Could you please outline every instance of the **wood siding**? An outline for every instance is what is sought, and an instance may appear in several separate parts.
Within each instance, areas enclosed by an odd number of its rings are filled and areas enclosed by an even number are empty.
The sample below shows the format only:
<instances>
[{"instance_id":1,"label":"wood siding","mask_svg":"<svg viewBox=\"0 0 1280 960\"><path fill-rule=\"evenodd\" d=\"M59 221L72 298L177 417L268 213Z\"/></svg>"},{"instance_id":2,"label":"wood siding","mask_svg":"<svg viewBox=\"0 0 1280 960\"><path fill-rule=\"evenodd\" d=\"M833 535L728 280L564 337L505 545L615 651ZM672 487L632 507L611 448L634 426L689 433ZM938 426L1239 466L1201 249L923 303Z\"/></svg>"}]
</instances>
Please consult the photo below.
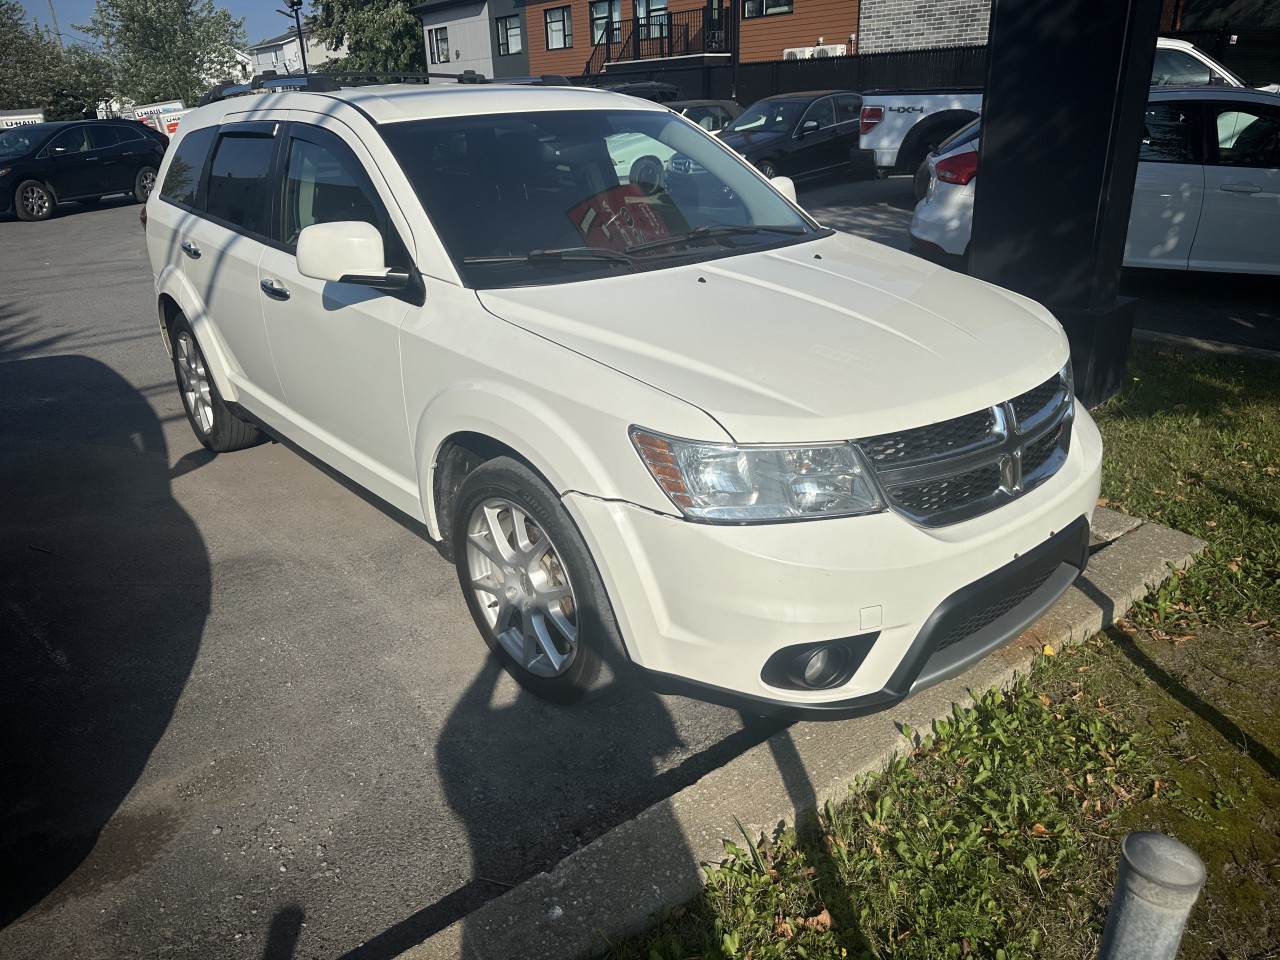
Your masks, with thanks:
<instances>
[{"instance_id":1,"label":"wood siding","mask_svg":"<svg viewBox=\"0 0 1280 960\"><path fill-rule=\"evenodd\" d=\"M794 47L811 47L817 45L817 40L821 35L824 44L845 44L849 54L856 54L856 39L853 48L848 47L850 34L857 34L859 27L859 0L794 0L793 13L741 20L740 28L740 62L766 61L782 59L784 49Z\"/></svg>"},{"instance_id":2,"label":"wood siding","mask_svg":"<svg viewBox=\"0 0 1280 960\"><path fill-rule=\"evenodd\" d=\"M528 30L527 48L529 52L529 70L532 75L557 74L573 77L581 75L595 48L591 45L590 0L543 0L543 2L529 2L525 8ZM546 50L545 10L567 5L571 7L573 42L572 48L557 50ZM668 0L668 12L673 13L704 9L706 0ZM630 0L621 0L620 11L624 22L623 35L627 32L626 22L634 18L634 8Z\"/></svg>"}]
</instances>

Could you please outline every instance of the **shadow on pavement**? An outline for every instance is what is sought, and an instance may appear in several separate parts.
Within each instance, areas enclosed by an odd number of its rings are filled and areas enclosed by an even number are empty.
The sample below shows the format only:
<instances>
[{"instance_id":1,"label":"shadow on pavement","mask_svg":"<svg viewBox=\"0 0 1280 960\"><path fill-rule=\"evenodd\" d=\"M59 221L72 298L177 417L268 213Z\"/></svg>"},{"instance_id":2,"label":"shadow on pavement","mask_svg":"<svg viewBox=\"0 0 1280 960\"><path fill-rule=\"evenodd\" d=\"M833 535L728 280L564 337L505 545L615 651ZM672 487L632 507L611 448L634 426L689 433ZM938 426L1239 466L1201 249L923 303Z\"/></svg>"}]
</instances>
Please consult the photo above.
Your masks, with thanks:
<instances>
[{"instance_id":1,"label":"shadow on pavement","mask_svg":"<svg viewBox=\"0 0 1280 960\"><path fill-rule=\"evenodd\" d=\"M0 886L0 927L47 899L60 884L67 896L127 874L156 855L175 828L160 816L120 816L105 829L138 779L169 721L195 661L210 604L210 565L200 533L170 493L170 469L160 424L144 397L108 366L80 355L6 360L21 351L3 349L21 321L10 311L0 312L0 502L5 503L5 522L0 528ZM94 860L101 868L72 876L96 843L106 845Z\"/></svg>"}]
</instances>

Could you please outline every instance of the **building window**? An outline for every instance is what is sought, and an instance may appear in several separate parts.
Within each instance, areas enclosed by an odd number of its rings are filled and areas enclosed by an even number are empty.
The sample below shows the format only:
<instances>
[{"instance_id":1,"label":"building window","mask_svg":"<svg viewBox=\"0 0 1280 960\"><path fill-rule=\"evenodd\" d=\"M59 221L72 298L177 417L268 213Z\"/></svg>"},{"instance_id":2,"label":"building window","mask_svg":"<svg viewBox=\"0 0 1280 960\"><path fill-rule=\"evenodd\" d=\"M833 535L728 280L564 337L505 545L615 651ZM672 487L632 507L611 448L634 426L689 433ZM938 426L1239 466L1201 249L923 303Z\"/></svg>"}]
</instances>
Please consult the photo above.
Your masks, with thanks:
<instances>
[{"instance_id":1,"label":"building window","mask_svg":"<svg viewBox=\"0 0 1280 960\"><path fill-rule=\"evenodd\" d=\"M747 19L780 14L789 14L793 12L794 0L743 0L743 18Z\"/></svg>"},{"instance_id":2,"label":"building window","mask_svg":"<svg viewBox=\"0 0 1280 960\"><path fill-rule=\"evenodd\" d=\"M496 18L498 41L498 54L503 56L521 53L523 49L520 19L518 15Z\"/></svg>"},{"instance_id":3,"label":"building window","mask_svg":"<svg viewBox=\"0 0 1280 960\"><path fill-rule=\"evenodd\" d=\"M659 38L667 36L670 31L670 20L667 8L667 0L635 0L635 14L639 27L641 39Z\"/></svg>"},{"instance_id":4,"label":"building window","mask_svg":"<svg viewBox=\"0 0 1280 960\"><path fill-rule=\"evenodd\" d=\"M566 6L545 10L546 46L548 50L569 48L573 46L572 30L571 7Z\"/></svg>"},{"instance_id":5,"label":"building window","mask_svg":"<svg viewBox=\"0 0 1280 960\"><path fill-rule=\"evenodd\" d=\"M439 27L428 30L430 58L432 63L446 63L450 61L450 54L447 27Z\"/></svg>"},{"instance_id":6,"label":"building window","mask_svg":"<svg viewBox=\"0 0 1280 960\"><path fill-rule=\"evenodd\" d=\"M616 43L620 41L620 0L592 0L589 7L591 26L592 43L597 45L605 42Z\"/></svg>"}]
</instances>

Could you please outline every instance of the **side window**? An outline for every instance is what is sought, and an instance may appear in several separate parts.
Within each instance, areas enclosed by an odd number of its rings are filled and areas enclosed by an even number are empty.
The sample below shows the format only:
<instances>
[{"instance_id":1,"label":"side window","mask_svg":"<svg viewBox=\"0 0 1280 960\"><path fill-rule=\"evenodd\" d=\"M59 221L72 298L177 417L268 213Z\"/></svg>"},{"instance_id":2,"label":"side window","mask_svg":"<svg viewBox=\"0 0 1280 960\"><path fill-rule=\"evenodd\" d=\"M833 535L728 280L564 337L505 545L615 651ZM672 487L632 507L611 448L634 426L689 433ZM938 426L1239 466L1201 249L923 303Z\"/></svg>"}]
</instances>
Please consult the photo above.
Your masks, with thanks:
<instances>
[{"instance_id":1,"label":"side window","mask_svg":"<svg viewBox=\"0 0 1280 960\"><path fill-rule=\"evenodd\" d=\"M145 133L135 125L129 124L111 124L111 129L114 130L120 142L123 143L145 139Z\"/></svg>"},{"instance_id":2,"label":"side window","mask_svg":"<svg viewBox=\"0 0 1280 960\"><path fill-rule=\"evenodd\" d=\"M206 127L192 131L181 138L166 173L160 192L161 198L173 203L191 207L197 207L196 198L197 189L217 131L217 127Z\"/></svg>"},{"instance_id":3,"label":"side window","mask_svg":"<svg viewBox=\"0 0 1280 960\"><path fill-rule=\"evenodd\" d=\"M1208 85L1212 78L1209 67L1193 56L1181 50L1162 48L1157 48L1154 61L1151 85Z\"/></svg>"},{"instance_id":4,"label":"side window","mask_svg":"<svg viewBox=\"0 0 1280 960\"><path fill-rule=\"evenodd\" d=\"M87 130L83 127L78 127L60 132L50 143L47 149L50 155L60 155L83 152L89 149L89 144L87 138Z\"/></svg>"},{"instance_id":5,"label":"side window","mask_svg":"<svg viewBox=\"0 0 1280 960\"><path fill-rule=\"evenodd\" d=\"M1236 109L1243 104L1217 105L1214 111L1216 117L1210 133L1216 132L1217 150L1217 162L1221 165L1261 168L1280 168L1280 110L1262 105L1249 105L1244 109Z\"/></svg>"},{"instance_id":6,"label":"side window","mask_svg":"<svg viewBox=\"0 0 1280 960\"><path fill-rule=\"evenodd\" d=\"M812 120L818 122L820 130L834 125L835 119L834 101L830 98L826 98L818 101L811 106L803 118L802 125Z\"/></svg>"},{"instance_id":7,"label":"side window","mask_svg":"<svg viewBox=\"0 0 1280 960\"><path fill-rule=\"evenodd\" d=\"M115 128L109 125L103 124L89 127L88 132L92 149L97 150L115 146L119 141Z\"/></svg>"},{"instance_id":8,"label":"side window","mask_svg":"<svg viewBox=\"0 0 1280 960\"><path fill-rule=\"evenodd\" d=\"M345 221L367 222L383 233L387 263L395 265L407 265L408 254L396 231L390 227L385 210L360 162L346 145L323 130L312 128L291 138L285 176L283 208L284 227L283 238L287 246L294 247L303 228L314 224Z\"/></svg>"},{"instance_id":9,"label":"side window","mask_svg":"<svg viewBox=\"0 0 1280 960\"><path fill-rule=\"evenodd\" d=\"M1143 135L1139 156L1140 161L1170 163L1198 163L1192 132L1194 128L1188 105L1176 103L1154 103L1147 106L1145 115Z\"/></svg>"},{"instance_id":10,"label":"side window","mask_svg":"<svg viewBox=\"0 0 1280 960\"><path fill-rule=\"evenodd\" d=\"M381 218L363 182L366 178L353 170L354 158L348 159L339 152L306 139L292 138L290 145L284 192L284 243L294 246L302 229L313 224L343 221L362 221L381 228Z\"/></svg>"},{"instance_id":11,"label":"side window","mask_svg":"<svg viewBox=\"0 0 1280 960\"><path fill-rule=\"evenodd\" d=\"M209 215L247 232L270 237L271 201L268 183L276 142L273 137L257 135L239 135L223 132L218 139L211 164L205 201L205 209Z\"/></svg>"},{"instance_id":12,"label":"side window","mask_svg":"<svg viewBox=\"0 0 1280 960\"><path fill-rule=\"evenodd\" d=\"M836 123L844 123L858 121L860 117L861 99L857 97L843 95L836 97Z\"/></svg>"}]
</instances>

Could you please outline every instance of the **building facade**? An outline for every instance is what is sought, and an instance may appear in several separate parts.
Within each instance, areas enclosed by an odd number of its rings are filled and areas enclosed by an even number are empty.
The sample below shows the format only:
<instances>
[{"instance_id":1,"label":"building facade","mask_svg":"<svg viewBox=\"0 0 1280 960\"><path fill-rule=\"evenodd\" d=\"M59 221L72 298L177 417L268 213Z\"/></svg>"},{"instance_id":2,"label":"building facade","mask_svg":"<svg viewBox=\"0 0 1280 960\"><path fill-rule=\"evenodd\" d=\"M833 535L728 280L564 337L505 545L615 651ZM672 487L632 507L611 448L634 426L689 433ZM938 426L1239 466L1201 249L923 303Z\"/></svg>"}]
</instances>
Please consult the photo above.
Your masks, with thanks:
<instances>
[{"instance_id":1,"label":"building facade","mask_svg":"<svg viewBox=\"0 0 1280 960\"><path fill-rule=\"evenodd\" d=\"M530 75L529 46L523 6L517 6L516 0L430 0L409 10L421 19L430 72L454 73L469 69L490 77L517 77Z\"/></svg>"},{"instance_id":2,"label":"building facade","mask_svg":"<svg viewBox=\"0 0 1280 960\"><path fill-rule=\"evenodd\" d=\"M281 35L262 41L249 47L249 55L252 61L252 74L257 74L273 70L279 74L295 74L303 72L302 49L295 29ZM304 27L303 34L306 44L306 60L308 68L315 68L318 64L345 56L346 45L337 50L328 50L323 43L313 42Z\"/></svg>"}]
</instances>

